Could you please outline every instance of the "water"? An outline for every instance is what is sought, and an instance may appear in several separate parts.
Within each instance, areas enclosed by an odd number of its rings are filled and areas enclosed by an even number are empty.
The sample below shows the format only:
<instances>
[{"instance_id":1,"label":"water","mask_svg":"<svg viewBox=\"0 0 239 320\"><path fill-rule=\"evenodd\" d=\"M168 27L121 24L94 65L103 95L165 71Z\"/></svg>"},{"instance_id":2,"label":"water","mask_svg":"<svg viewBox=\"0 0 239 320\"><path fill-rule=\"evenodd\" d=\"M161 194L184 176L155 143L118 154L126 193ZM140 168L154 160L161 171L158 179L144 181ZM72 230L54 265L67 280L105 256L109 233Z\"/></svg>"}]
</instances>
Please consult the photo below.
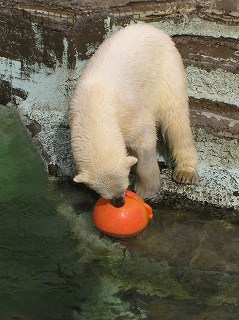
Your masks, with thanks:
<instances>
[{"instance_id":1,"label":"water","mask_svg":"<svg viewBox=\"0 0 239 320\"><path fill-rule=\"evenodd\" d=\"M63 276L65 265L75 264L78 258L74 242L68 235L70 231L69 227L62 217L57 214L56 206L49 197L47 176L40 159L33 147L18 117L17 113L1 108L0 117L0 174L1 178L0 193L0 213L1 217L0 234L0 319L61 319L60 314L64 320L65 304L74 303L71 295L67 291L67 279Z\"/></svg>"},{"instance_id":2,"label":"water","mask_svg":"<svg viewBox=\"0 0 239 320\"><path fill-rule=\"evenodd\" d=\"M170 320L239 320L239 234L238 219L225 219L225 214L211 208L198 208L185 209L184 205L175 207L162 204L154 208L154 218L146 230L135 238L120 241L109 238L99 233L92 224L92 212L97 196L85 188L80 188L68 182L49 181L41 161L15 111L0 106L0 213L1 217L0 232L0 320L78 320L125 320L129 319ZM230 212L232 217L238 216Z\"/></svg>"}]
</instances>

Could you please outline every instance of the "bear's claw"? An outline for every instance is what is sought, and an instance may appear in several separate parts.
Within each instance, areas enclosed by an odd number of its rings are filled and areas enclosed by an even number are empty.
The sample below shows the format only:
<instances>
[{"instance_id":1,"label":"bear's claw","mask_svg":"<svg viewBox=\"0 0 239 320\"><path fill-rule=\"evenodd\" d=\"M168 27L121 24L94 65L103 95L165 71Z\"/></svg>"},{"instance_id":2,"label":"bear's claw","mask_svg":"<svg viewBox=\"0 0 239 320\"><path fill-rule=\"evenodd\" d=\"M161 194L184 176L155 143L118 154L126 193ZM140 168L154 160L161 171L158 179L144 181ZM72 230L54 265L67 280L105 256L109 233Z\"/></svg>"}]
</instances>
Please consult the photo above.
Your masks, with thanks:
<instances>
[{"instance_id":1,"label":"bear's claw","mask_svg":"<svg viewBox=\"0 0 239 320\"><path fill-rule=\"evenodd\" d=\"M197 171L192 171L184 169L176 169L173 171L172 178L177 182L187 184L199 184L199 177Z\"/></svg>"}]
</instances>

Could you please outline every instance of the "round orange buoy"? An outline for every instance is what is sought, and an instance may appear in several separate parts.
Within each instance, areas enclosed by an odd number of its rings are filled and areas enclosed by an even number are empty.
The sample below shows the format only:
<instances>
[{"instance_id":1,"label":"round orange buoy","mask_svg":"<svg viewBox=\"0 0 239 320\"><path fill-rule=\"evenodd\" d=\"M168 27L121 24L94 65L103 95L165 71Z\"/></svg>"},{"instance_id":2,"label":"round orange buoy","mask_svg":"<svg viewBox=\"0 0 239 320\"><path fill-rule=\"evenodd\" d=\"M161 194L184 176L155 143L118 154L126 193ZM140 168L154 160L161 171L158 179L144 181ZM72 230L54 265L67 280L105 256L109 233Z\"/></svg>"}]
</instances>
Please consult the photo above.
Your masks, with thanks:
<instances>
[{"instance_id":1,"label":"round orange buoy","mask_svg":"<svg viewBox=\"0 0 239 320\"><path fill-rule=\"evenodd\" d=\"M128 237L134 236L144 229L145 229L149 221L153 216L152 212L152 208L141 199L138 195L131 191L127 190L126 192L125 203L123 207L117 208L112 205L110 201L103 198L100 198L97 202L93 212L93 221L96 227L104 233L111 236L119 238Z\"/></svg>"}]
</instances>

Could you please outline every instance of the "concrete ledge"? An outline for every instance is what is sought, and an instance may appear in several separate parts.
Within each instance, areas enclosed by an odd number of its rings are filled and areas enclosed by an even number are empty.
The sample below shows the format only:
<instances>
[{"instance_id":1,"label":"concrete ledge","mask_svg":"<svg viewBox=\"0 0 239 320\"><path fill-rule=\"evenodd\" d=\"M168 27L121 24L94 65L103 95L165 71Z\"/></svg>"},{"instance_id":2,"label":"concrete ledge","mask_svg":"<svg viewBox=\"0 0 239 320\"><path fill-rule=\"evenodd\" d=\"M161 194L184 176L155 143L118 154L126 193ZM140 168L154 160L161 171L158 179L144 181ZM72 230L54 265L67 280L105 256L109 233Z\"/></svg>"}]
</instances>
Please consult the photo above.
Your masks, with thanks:
<instances>
[{"instance_id":1,"label":"concrete ledge","mask_svg":"<svg viewBox=\"0 0 239 320\"><path fill-rule=\"evenodd\" d=\"M161 184L162 192L167 194L170 202L177 201L177 196L180 200L188 201L186 200L196 201L202 204L208 204L223 208L228 208L238 210L239 208L239 174L238 170L239 164L239 146L236 139L234 140L228 140L220 138L208 133L203 129L198 128L193 130L199 157L199 171L200 181L199 185L185 185L174 182L171 177L172 172L172 168L161 169ZM159 153L159 160L169 163L168 154Z\"/></svg>"},{"instance_id":2,"label":"concrete ledge","mask_svg":"<svg viewBox=\"0 0 239 320\"><path fill-rule=\"evenodd\" d=\"M228 208L238 209L239 171L238 161L239 157L238 140L239 135L238 68L238 40L239 35L238 8L230 1L217 1L213 3L203 0L199 7L197 1L170 1L154 2L150 1L120 2L105 2L105 6L97 6L95 11L91 1L84 9L78 1L40 1L12 1L11 5L0 0L0 33L3 45L0 51L0 103L18 108L24 123L39 150L50 175L63 178L72 176L74 170L69 139L68 112L69 100L76 82L87 60L94 52L103 39L126 24L138 22L146 22L151 23L164 30L173 37L184 60L188 77L191 114L191 118L200 159L199 171L202 183L196 187L177 185L170 180L171 170L162 171L162 189L186 198Z\"/></svg>"}]
</instances>

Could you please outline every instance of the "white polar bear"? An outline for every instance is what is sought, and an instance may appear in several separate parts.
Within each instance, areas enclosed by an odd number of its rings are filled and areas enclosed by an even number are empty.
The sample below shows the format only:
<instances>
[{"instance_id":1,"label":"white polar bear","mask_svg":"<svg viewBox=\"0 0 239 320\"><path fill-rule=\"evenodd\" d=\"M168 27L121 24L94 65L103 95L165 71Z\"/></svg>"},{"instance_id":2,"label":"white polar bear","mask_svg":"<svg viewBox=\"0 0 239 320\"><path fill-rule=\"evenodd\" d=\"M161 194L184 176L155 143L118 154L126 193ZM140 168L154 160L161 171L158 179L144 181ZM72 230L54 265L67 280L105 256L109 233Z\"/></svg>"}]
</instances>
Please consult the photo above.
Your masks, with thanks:
<instances>
[{"instance_id":1,"label":"white polar bear","mask_svg":"<svg viewBox=\"0 0 239 320\"><path fill-rule=\"evenodd\" d=\"M173 179L179 182L192 184L198 183L197 164L197 155L190 127L186 78L182 60L173 42L169 36L157 28L146 24L134 24L126 27L117 32L103 42L89 61L79 80L71 101L70 112L71 141L72 149L77 171L74 181L84 183L107 199L112 199L115 206L123 205L124 195L129 183L128 177L131 166L137 162L135 191L143 198L152 198L160 189L160 173L156 155L157 128L160 128L169 145L175 164ZM131 150L136 157L129 155Z\"/></svg>"}]
</instances>

